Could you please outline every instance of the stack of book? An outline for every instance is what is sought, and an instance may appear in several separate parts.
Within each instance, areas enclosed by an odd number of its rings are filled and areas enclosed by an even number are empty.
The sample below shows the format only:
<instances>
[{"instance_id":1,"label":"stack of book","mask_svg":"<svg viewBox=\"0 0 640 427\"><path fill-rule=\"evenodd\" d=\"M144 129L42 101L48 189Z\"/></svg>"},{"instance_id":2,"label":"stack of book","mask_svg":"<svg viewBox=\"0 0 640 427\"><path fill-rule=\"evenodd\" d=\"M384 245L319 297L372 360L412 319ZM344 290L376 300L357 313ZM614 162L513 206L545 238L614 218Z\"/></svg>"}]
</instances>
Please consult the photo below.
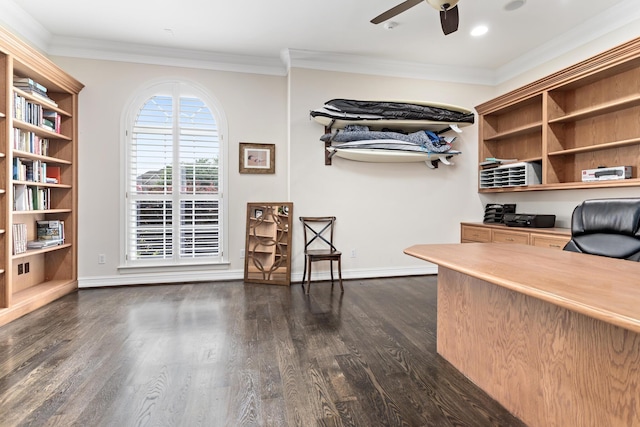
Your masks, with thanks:
<instances>
[{"instance_id":1,"label":"stack of book","mask_svg":"<svg viewBox=\"0 0 640 427\"><path fill-rule=\"evenodd\" d=\"M13 86L27 93L37 99L57 107L57 103L50 98L47 93L47 88L40 84L29 78L25 77L14 76L13 81Z\"/></svg>"},{"instance_id":2,"label":"stack of book","mask_svg":"<svg viewBox=\"0 0 640 427\"><path fill-rule=\"evenodd\" d=\"M57 133L60 133L61 127L61 116L57 112L53 111L48 111L44 110L43 113L43 118L42 127L48 129Z\"/></svg>"},{"instance_id":3,"label":"stack of book","mask_svg":"<svg viewBox=\"0 0 640 427\"><path fill-rule=\"evenodd\" d=\"M27 248L32 249L40 249L52 246L60 245L64 243L64 221L60 220L39 220L37 223L37 239L33 241L29 241L27 244Z\"/></svg>"}]
</instances>

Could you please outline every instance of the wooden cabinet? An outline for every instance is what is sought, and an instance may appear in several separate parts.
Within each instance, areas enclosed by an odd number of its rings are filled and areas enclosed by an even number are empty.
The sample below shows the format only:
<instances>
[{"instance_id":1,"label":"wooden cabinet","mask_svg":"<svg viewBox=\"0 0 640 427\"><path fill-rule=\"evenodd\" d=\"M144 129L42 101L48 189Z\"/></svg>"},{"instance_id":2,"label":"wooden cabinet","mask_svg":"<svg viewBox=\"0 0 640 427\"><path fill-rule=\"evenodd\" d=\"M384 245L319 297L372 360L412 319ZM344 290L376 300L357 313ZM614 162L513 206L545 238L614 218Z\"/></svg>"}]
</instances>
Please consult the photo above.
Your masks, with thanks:
<instances>
[{"instance_id":1,"label":"wooden cabinet","mask_svg":"<svg viewBox=\"0 0 640 427\"><path fill-rule=\"evenodd\" d=\"M0 326L77 289L77 124L78 94L84 86L6 30L0 29L0 242ZM64 242L51 247L31 249L24 248L24 240L37 240L36 225L38 221L60 221L64 223ZM46 179L54 170L58 180Z\"/></svg>"},{"instance_id":2,"label":"wooden cabinet","mask_svg":"<svg viewBox=\"0 0 640 427\"><path fill-rule=\"evenodd\" d=\"M293 204L288 202L280 203L247 203L247 219L245 253L245 263L244 278L245 282L285 285L290 285L291 265L291 220L293 213Z\"/></svg>"},{"instance_id":3,"label":"wooden cabinet","mask_svg":"<svg viewBox=\"0 0 640 427\"><path fill-rule=\"evenodd\" d=\"M558 249L562 249L571 238L570 229L564 228L533 228L511 227L501 224L467 223L461 223L461 243L479 242L480 243L516 243Z\"/></svg>"},{"instance_id":4,"label":"wooden cabinet","mask_svg":"<svg viewBox=\"0 0 640 427\"><path fill-rule=\"evenodd\" d=\"M533 164L540 171L540 183L533 181L523 186L508 185L500 186L488 185L487 173L480 169L479 192L497 192L629 186L640 186L640 120L640 37L601 54L476 107L479 114L479 162L488 157L511 159ZM632 166L632 179L582 182L582 170L601 167Z\"/></svg>"}]
</instances>

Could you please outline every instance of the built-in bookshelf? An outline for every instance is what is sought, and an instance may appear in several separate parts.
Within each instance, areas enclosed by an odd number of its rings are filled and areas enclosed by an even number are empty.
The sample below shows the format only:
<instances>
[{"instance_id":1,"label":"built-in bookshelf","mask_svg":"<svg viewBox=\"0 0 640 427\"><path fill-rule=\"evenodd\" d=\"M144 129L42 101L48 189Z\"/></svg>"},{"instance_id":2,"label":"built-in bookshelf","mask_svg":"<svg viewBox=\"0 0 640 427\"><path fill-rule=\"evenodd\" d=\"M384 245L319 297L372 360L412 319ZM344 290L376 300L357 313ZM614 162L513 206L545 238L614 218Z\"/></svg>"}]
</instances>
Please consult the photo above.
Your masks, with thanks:
<instances>
[{"instance_id":1,"label":"built-in bookshelf","mask_svg":"<svg viewBox=\"0 0 640 427\"><path fill-rule=\"evenodd\" d=\"M640 37L475 107L479 114L479 192L500 192L640 186L640 62ZM529 181L524 185L492 185L496 181L489 179L491 173L482 162L487 158L513 159L533 165L536 170L540 169L541 181ZM626 167L632 168L631 176L618 175L618 180L605 175L601 180L584 180L585 171L602 168Z\"/></svg>"},{"instance_id":2,"label":"built-in bookshelf","mask_svg":"<svg viewBox=\"0 0 640 427\"><path fill-rule=\"evenodd\" d=\"M15 36L0 27L0 326L77 289L77 123L78 95L83 85Z\"/></svg>"}]
</instances>

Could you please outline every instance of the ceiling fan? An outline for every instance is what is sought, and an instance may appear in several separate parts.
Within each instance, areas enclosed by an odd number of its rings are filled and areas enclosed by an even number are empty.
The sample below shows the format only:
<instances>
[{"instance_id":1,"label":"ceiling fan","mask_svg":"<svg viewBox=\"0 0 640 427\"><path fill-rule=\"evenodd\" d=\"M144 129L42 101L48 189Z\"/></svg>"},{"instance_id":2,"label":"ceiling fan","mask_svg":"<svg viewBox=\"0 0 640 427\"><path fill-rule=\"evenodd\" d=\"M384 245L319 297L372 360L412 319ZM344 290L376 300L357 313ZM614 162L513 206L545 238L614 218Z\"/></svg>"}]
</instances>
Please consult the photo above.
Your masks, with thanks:
<instances>
[{"instance_id":1,"label":"ceiling fan","mask_svg":"<svg viewBox=\"0 0 640 427\"><path fill-rule=\"evenodd\" d=\"M371 20L372 24L377 24L386 21L407 10L425 1L434 8L440 11L440 19L443 32L446 36L447 35L458 30L459 17L457 4L459 0L407 0L390 9Z\"/></svg>"}]
</instances>

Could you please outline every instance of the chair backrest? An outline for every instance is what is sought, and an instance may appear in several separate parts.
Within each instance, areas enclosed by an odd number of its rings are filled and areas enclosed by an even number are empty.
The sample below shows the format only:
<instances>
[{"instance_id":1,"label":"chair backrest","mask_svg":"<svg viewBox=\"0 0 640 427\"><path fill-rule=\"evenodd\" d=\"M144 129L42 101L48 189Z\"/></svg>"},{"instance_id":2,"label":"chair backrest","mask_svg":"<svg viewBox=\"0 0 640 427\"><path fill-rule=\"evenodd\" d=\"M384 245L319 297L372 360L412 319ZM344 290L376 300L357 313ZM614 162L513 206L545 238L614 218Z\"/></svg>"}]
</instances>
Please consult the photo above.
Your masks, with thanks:
<instances>
[{"instance_id":1,"label":"chair backrest","mask_svg":"<svg viewBox=\"0 0 640 427\"><path fill-rule=\"evenodd\" d=\"M333 243L334 235L335 216L311 217L299 217L303 225L305 247L305 251L312 246L321 246L325 248L328 248L332 251L337 251Z\"/></svg>"},{"instance_id":2,"label":"chair backrest","mask_svg":"<svg viewBox=\"0 0 640 427\"><path fill-rule=\"evenodd\" d=\"M585 253L629 260L640 261L640 198L622 198L618 199L597 199L587 200L575 208L572 215L571 228L572 237L569 243L565 246L563 250Z\"/></svg>"}]
</instances>

